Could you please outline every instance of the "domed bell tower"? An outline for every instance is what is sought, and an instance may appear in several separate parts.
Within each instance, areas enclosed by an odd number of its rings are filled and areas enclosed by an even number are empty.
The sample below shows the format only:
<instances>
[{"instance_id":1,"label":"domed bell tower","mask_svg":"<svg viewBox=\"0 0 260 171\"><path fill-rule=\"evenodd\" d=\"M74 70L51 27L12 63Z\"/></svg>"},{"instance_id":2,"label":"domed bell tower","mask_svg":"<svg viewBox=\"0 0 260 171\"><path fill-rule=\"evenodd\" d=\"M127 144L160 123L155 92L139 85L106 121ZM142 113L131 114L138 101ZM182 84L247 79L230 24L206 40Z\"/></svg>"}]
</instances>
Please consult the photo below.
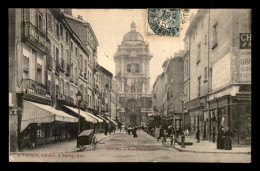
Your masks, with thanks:
<instances>
[{"instance_id":1,"label":"domed bell tower","mask_svg":"<svg viewBox=\"0 0 260 171\"><path fill-rule=\"evenodd\" d=\"M119 97L119 106L120 110L119 114L119 118L124 120L120 120L127 125L129 124L138 126L142 126L144 116L147 112L146 110L153 107L149 102L148 107L146 102L150 100L150 96L149 92L150 86L150 61L152 57L149 51L149 45L145 44L143 36L138 32L136 30L136 25L133 20L130 26L130 31L123 36L123 40L117 49L116 53L114 54L115 68L115 76Z\"/></svg>"}]
</instances>

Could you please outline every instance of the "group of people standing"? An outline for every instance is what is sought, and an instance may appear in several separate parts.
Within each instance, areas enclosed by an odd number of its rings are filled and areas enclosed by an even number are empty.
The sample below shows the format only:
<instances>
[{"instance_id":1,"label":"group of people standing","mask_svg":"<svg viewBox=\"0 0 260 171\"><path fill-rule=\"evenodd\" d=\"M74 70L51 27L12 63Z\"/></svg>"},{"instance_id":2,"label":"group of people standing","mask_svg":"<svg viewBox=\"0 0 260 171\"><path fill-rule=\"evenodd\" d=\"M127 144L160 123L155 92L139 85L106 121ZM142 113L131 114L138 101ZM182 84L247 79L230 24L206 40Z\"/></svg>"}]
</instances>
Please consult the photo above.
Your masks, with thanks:
<instances>
[{"instance_id":1,"label":"group of people standing","mask_svg":"<svg viewBox=\"0 0 260 171\"><path fill-rule=\"evenodd\" d=\"M137 127L135 126L132 127L130 124L129 126L127 126L125 131L126 131L127 134L128 132L129 136L132 132L134 138L138 137L137 136Z\"/></svg>"},{"instance_id":2,"label":"group of people standing","mask_svg":"<svg viewBox=\"0 0 260 171\"><path fill-rule=\"evenodd\" d=\"M104 133L106 135L107 135L108 131L110 135L113 131L115 134L116 127L112 124L105 124Z\"/></svg>"},{"instance_id":3,"label":"group of people standing","mask_svg":"<svg viewBox=\"0 0 260 171\"><path fill-rule=\"evenodd\" d=\"M223 128L225 127L221 126L219 132L218 131L217 142L217 149L233 150L232 149L232 138L231 140L232 133L229 127Z\"/></svg>"}]
</instances>

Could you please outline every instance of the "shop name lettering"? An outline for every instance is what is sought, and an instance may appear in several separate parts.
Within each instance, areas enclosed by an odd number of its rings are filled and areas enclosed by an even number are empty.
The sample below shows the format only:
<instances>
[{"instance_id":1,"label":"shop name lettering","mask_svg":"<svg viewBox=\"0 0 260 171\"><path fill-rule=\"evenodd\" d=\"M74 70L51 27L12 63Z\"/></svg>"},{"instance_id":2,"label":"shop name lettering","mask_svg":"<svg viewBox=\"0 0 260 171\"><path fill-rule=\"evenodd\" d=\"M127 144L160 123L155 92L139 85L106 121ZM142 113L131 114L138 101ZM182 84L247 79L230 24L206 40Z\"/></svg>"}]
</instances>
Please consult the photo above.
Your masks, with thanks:
<instances>
[{"instance_id":1,"label":"shop name lettering","mask_svg":"<svg viewBox=\"0 0 260 171\"><path fill-rule=\"evenodd\" d=\"M41 154L35 153L31 154L25 153L21 153L23 154L17 154L17 157L25 157L40 158L82 158L86 156L83 154Z\"/></svg>"},{"instance_id":2,"label":"shop name lettering","mask_svg":"<svg viewBox=\"0 0 260 171\"><path fill-rule=\"evenodd\" d=\"M240 49L251 49L251 33L240 33Z\"/></svg>"},{"instance_id":3,"label":"shop name lettering","mask_svg":"<svg viewBox=\"0 0 260 171\"><path fill-rule=\"evenodd\" d=\"M124 151L122 150L131 151L156 151L156 149L154 148L145 148L131 147L124 148L114 147L107 147L107 149L106 147L107 151Z\"/></svg>"}]
</instances>

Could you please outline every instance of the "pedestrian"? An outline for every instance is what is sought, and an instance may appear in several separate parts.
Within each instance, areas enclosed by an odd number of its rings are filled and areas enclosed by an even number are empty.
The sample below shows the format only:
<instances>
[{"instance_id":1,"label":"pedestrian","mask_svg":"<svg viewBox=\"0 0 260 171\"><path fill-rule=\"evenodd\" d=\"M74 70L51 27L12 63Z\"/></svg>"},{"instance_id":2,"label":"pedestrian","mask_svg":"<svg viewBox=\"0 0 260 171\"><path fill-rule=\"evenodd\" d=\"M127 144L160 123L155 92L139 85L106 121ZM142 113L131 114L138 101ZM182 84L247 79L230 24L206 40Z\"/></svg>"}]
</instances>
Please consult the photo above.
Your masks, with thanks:
<instances>
[{"instance_id":1,"label":"pedestrian","mask_svg":"<svg viewBox=\"0 0 260 171\"><path fill-rule=\"evenodd\" d=\"M218 133L217 138L217 149L224 149L224 136L223 138L224 134L224 128L221 126Z\"/></svg>"},{"instance_id":2,"label":"pedestrian","mask_svg":"<svg viewBox=\"0 0 260 171\"><path fill-rule=\"evenodd\" d=\"M177 140L178 138L178 134L176 130L174 128L173 132L174 138L174 146L176 142L177 143L178 143Z\"/></svg>"},{"instance_id":3,"label":"pedestrian","mask_svg":"<svg viewBox=\"0 0 260 171\"><path fill-rule=\"evenodd\" d=\"M158 141L159 141L161 137L165 138L163 126L160 126L159 135L159 136L157 140Z\"/></svg>"},{"instance_id":4,"label":"pedestrian","mask_svg":"<svg viewBox=\"0 0 260 171\"><path fill-rule=\"evenodd\" d=\"M136 138L137 136L137 127L134 127L133 130L133 137Z\"/></svg>"},{"instance_id":5,"label":"pedestrian","mask_svg":"<svg viewBox=\"0 0 260 171\"><path fill-rule=\"evenodd\" d=\"M225 150L232 150L232 137L231 139L232 133L229 127L227 127L225 132L224 135L225 136L224 147Z\"/></svg>"},{"instance_id":6,"label":"pedestrian","mask_svg":"<svg viewBox=\"0 0 260 171\"><path fill-rule=\"evenodd\" d=\"M196 134L196 138L198 143L200 142L200 131L198 126Z\"/></svg>"}]
</instances>

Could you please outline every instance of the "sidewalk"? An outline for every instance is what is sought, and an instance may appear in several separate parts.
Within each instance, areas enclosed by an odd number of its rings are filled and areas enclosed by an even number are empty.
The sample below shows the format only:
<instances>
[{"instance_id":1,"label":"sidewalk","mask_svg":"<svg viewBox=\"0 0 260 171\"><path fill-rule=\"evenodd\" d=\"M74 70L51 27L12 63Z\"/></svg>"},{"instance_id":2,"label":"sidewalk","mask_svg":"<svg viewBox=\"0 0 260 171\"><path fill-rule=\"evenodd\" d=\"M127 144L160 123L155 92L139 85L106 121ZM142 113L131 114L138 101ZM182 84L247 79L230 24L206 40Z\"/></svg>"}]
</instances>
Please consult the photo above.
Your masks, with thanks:
<instances>
[{"instance_id":1,"label":"sidewalk","mask_svg":"<svg viewBox=\"0 0 260 171\"><path fill-rule=\"evenodd\" d=\"M77 140L75 139L71 139L73 140L65 140L60 142L52 143L46 145L42 145L33 149L28 148L24 149L21 153L64 153L75 152L79 150L80 149L76 148ZM111 133L111 135L107 134L107 136L102 133L100 133L96 134L97 140L99 143L108 137L112 136L116 134L120 133L118 129L116 132L117 133ZM87 145L86 148L87 148L91 145Z\"/></svg>"},{"instance_id":2,"label":"sidewalk","mask_svg":"<svg viewBox=\"0 0 260 171\"><path fill-rule=\"evenodd\" d=\"M175 149L182 152L187 152L204 153L214 153L231 154L251 154L251 146L236 147L232 147L232 150L224 150L216 149L216 143L211 142L207 140L200 140L199 144L195 138L190 138L192 137L185 136L185 142L191 142L194 144L192 145L186 145L185 148L181 148L181 145L176 144L172 146Z\"/></svg>"}]
</instances>

